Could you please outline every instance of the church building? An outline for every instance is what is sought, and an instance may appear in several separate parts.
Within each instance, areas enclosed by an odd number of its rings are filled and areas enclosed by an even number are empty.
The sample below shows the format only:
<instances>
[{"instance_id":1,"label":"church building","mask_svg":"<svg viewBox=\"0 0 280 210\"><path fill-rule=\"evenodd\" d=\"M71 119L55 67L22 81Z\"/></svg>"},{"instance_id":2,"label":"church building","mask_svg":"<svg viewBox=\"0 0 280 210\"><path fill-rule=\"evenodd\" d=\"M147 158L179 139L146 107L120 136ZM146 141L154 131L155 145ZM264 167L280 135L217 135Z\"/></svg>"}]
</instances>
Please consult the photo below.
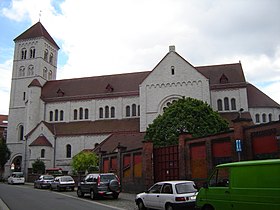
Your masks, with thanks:
<instances>
[{"instance_id":1,"label":"church building","mask_svg":"<svg viewBox=\"0 0 280 210\"><path fill-rule=\"evenodd\" d=\"M240 62L220 65L202 66L193 66L175 50L175 46L170 46L166 55L149 71L90 77L56 80L57 74L57 64L59 47L44 27L41 22L38 22L14 39L15 45L8 121L7 144L11 152L11 157L5 168L5 174L10 174L12 164L18 170L27 173L28 168L32 168L32 163L37 159L44 161L46 168L59 167L71 173L71 160L75 155L84 150L92 150L105 141L112 141L110 152L116 151L118 144L114 145L118 137L127 139L125 147L132 149L141 145L147 126L175 100L184 97L189 97L201 100L207 103L231 124L231 121L239 115L252 119L255 124L267 123L280 120L280 105L251 84L247 82Z\"/></svg>"}]
</instances>

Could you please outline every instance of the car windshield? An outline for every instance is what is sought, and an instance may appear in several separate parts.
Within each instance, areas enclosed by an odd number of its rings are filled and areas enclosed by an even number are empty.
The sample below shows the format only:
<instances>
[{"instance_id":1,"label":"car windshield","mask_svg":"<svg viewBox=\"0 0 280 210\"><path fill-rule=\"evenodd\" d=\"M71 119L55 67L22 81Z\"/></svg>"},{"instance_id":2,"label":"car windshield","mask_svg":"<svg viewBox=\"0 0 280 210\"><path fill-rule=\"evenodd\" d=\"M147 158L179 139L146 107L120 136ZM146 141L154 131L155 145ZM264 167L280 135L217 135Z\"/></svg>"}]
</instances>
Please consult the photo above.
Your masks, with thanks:
<instances>
[{"instance_id":1,"label":"car windshield","mask_svg":"<svg viewBox=\"0 0 280 210\"><path fill-rule=\"evenodd\" d=\"M73 181L73 178L71 177L61 177L61 181L67 182L68 181Z\"/></svg>"},{"instance_id":2,"label":"car windshield","mask_svg":"<svg viewBox=\"0 0 280 210\"><path fill-rule=\"evenodd\" d=\"M100 177L100 181L103 182L107 182L111 180L116 179L115 175L111 174L113 175L101 175Z\"/></svg>"},{"instance_id":3,"label":"car windshield","mask_svg":"<svg viewBox=\"0 0 280 210\"><path fill-rule=\"evenodd\" d=\"M52 176L44 176L43 179L46 180L53 180L55 178Z\"/></svg>"},{"instance_id":4,"label":"car windshield","mask_svg":"<svg viewBox=\"0 0 280 210\"><path fill-rule=\"evenodd\" d=\"M196 189L194 184L190 182L191 183L184 183L176 184L175 187L178 194L182 194L187 193L197 192L197 189Z\"/></svg>"}]
</instances>

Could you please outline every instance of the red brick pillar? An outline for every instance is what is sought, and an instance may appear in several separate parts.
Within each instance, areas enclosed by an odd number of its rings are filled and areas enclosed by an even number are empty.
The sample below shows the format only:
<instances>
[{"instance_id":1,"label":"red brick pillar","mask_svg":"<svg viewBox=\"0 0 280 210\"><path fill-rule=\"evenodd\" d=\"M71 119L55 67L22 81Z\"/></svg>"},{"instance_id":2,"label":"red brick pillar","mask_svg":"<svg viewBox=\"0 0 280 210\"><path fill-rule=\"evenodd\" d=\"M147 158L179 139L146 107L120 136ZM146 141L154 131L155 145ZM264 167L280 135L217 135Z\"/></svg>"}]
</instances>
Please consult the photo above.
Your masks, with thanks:
<instances>
[{"instance_id":1,"label":"red brick pillar","mask_svg":"<svg viewBox=\"0 0 280 210\"><path fill-rule=\"evenodd\" d=\"M148 141L144 141L146 142L143 142L143 146L142 161L142 175L144 183L146 189L151 186L154 182L153 177L154 179L153 166L153 143Z\"/></svg>"},{"instance_id":2,"label":"red brick pillar","mask_svg":"<svg viewBox=\"0 0 280 210\"><path fill-rule=\"evenodd\" d=\"M189 151L187 151L186 146L186 139L188 139L192 138L192 135L189 133L183 133L179 135L178 145L179 159L179 179L184 180L182 179L187 179L187 166L189 162L190 157L189 156Z\"/></svg>"}]
</instances>

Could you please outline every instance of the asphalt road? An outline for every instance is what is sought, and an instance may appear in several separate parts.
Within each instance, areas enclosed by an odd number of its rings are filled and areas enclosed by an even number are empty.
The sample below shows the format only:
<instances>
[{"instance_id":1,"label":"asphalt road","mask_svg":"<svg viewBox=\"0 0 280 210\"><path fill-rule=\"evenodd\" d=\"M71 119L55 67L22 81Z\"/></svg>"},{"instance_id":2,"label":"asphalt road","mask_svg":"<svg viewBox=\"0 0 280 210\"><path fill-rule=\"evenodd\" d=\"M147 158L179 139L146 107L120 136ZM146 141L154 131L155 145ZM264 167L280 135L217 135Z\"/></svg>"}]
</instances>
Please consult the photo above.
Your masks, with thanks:
<instances>
[{"instance_id":1,"label":"asphalt road","mask_svg":"<svg viewBox=\"0 0 280 210\"><path fill-rule=\"evenodd\" d=\"M94 201L88 198L78 198L75 191L59 192L47 190L39 189L34 189L32 184L20 185L11 185L0 183L0 210L5 210L1 205L1 199L10 210L20 210L24 209L33 210L65 210L63 209L72 210L82 209L85 210L89 209L102 210L133 210L137 209L134 201L135 195L131 194L123 193L120 194L119 199L115 200L116 199L107 198L95 200Z\"/></svg>"}]
</instances>

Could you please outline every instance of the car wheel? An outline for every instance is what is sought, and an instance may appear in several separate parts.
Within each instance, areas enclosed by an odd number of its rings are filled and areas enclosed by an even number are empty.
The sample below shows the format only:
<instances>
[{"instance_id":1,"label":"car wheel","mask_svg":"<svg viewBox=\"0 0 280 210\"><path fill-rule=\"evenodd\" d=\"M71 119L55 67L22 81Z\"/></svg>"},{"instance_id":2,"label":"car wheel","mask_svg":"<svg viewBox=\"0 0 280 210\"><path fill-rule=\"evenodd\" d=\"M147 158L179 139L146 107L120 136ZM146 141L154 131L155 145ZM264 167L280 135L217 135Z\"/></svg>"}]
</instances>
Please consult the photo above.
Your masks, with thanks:
<instances>
[{"instance_id":1,"label":"car wheel","mask_svg":"<svg viewBox=\"0 0 280 210\"><path fill-rule=\"evenodd\" d=\"M165 208L165 210L173 210L173 208L171 204L167 204Z\"/></svg>"},{"instance_id":2,"label":"car wheel","mask_svg":"<svg viewBox=\"0 0 280 210\"><path fill-rule=\"evenodd\" d=\"M115 180L111 180L109 184L109 189L114 192L119 190L120 189L119 182L118 181L114 179Z\"/></svg>"},{"instance_id":3,"label":"car wheel","mask_svg":"<svg viewBox=\"0 0 280 210\"><path fill-rule=\"evenodd\" d=\"M91 190L90 193L90 197L93 201L96 197L95 194L93 190Z\"/></svg>"},{"instance_id":4,"label":"car wheel","mask_svg":"<svg viewBox=\"0 0 280 210\"><path fill-rule=\"evenodd\" d=\"M36 184L34 182L34 188L36 188Z\"/></svg>"},{"instance_id":5,"label":"car wheel","mask_svg":"<svg viewBox=\"0 0 280 210\"><path fill-rule=\"evenodd\" d=\"M144 204L142 200L141 200L137 202L138 210L146 210L147 209Z\"/></svg>"},{"instance_id":6,"label":"car wheel","mask_svg":"<svg viewBox=\"0 0 280 210\"><path fill-rule=\"evenodd\" d=\"M213 210L215 209L211 206L209 205L207 205L203 207L202 210Z\"/></svg>"},{"instance_id":7,"label":"car wheel","mask_svg":"<svg viewBox=\"0 0 280 210\"><path fill-rule=\"evenodd\" d=\"M53 189L51 185L50 188L51 192Z\"/></svg>"},{"instance_id":8,"label":"car wheel","mask_svg":"<svg viewBox=\"0 0 280 210\"><path fill-rule=\"evenodd\" d=\"M78 188L77 191L77 196L80 197L84 197L84 193L82 192L80 188Z\"/></svg>"},{"instance_id":9,"label":"car wheel","mask_svg":"<svg viewBox=\"0 0 280 210\"><path fill-rule=\"evenodd\" d=\"M61 191L61 189L58 185L57 187L57 191Z\"/></svg>"}]
</instances>

